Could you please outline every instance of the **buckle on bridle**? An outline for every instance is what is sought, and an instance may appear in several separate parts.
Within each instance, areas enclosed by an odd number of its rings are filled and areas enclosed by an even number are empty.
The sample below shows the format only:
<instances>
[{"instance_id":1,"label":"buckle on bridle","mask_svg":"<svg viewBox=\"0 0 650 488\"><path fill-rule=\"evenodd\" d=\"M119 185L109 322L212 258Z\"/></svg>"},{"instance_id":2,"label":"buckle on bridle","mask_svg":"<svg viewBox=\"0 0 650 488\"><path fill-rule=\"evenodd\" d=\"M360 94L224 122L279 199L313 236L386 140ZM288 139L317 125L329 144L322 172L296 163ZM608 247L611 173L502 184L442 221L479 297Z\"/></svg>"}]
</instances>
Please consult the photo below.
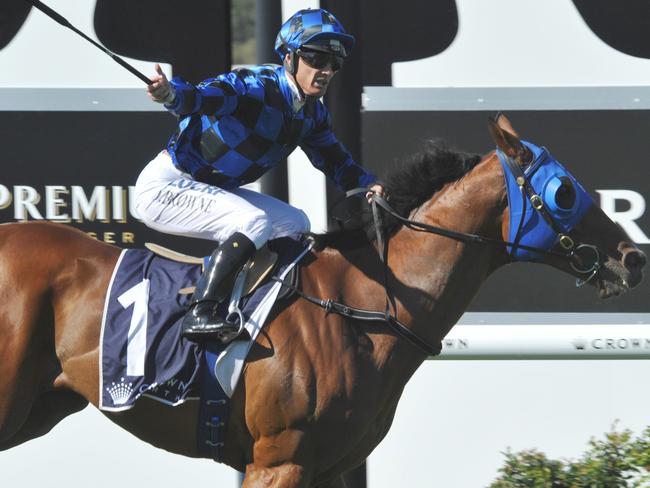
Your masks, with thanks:
<instances>
[{"instance_id":1,"label":"buckle on bridle","mask_svg":"<svg viewBox=\"0 0 650 488\"><path fill-rule=\"evenodd\" d=\"M543 201L542 199L539 195L535 194L530 197L531 206L532 205L535 210L540 211L543 207Z\"/></svg>"},{"instance_id":2,"label":"buckle on bridle","mask_svg":"<svg viewBox=\"0 0 650 488\"><path fill-rule=\"evenodd\" d=\"M573 239L569 236L565 234L561 234L559 237L559 241L560 245L563 249L568 251L572 250L575 246Z\"/></svg>"}]
</instances>

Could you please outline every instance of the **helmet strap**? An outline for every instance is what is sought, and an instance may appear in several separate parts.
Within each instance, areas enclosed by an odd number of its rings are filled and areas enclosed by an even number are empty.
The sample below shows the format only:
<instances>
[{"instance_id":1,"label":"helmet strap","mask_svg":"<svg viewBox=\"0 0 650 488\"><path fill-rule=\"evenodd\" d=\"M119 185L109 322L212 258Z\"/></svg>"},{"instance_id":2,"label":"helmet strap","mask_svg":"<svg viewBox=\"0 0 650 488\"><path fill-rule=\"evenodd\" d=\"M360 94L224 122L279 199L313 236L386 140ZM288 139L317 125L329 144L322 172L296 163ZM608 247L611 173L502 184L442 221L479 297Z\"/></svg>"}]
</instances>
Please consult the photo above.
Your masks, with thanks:
<instances>
[{"instance_id":1,"label":"helmet strap","mask_svg":"<svg viewBox=\"0 0 650 488\"><path fill-rule=\"evenodd\" d=\"M308 98L307 97L301 87L297 80L297 74L299 63L299 57L293 50L288 53L289 58L288 61L285 61L285 68L287 71L293 78L294 83L300 94L300 96L304 99Z\"/></svg>"},{"instance_id":2,"label":"helmet strap","mask_svg":"<svg viewBox=\"0 0 650 488\"><path fill-rule=\"evenodd\" d=\"M289 57L289 61L288 66L290 74L291 74L295 77L296 73L297 74L299 62L299 56L294 52L296 51L291 51L288 53Z\"/></svg>"}]
</instances>

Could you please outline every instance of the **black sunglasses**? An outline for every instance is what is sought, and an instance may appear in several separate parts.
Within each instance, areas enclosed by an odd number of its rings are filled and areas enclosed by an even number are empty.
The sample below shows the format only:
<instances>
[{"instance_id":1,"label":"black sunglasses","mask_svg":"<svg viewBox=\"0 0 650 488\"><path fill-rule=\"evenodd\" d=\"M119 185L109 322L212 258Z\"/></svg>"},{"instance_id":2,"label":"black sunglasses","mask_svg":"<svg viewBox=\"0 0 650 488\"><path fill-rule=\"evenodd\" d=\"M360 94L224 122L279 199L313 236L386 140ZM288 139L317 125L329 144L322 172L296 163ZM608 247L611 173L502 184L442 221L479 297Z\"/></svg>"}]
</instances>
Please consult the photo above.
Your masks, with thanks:
<instances>
[{"instance_id":1,"label":"black sunglasses","mask_svg":"<svg viewBox=\"0 0 650 488\"><path fill-rule=\"evenodd\" d=\"M311 67L317 69L322 69L329 65L330 65L333 71L337 71L341 69L343 65L344 59L343 57L328 53L315 51L307 51L299 49L295 52Z\"/></svg>"}]
</instances>

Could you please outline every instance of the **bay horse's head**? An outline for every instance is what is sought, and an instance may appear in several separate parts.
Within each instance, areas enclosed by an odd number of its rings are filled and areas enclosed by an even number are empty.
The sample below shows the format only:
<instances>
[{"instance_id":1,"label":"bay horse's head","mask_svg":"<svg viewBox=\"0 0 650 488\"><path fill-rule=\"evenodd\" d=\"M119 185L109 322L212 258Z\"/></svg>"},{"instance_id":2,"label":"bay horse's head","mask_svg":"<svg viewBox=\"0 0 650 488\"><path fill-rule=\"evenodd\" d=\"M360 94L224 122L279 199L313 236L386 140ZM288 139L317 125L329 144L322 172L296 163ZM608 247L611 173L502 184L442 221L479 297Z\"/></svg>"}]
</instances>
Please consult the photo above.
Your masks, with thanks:
<instances>
[{"instance_id":1,"label":"bay horse's head","mask_svg":"<svg viewBox=\"0 0 650 488\"><path fill-rule=\"evenodd\" d=\"M590 283L596 287L601 298L618 295L638 285L642 279L642 270L646 262L645 254L636 247L622 228L609 219L579 182L544 148L521 140L506 117L500 114L495 119L489 119L489 130L497 146L497 154L504 171L508 196L507 216L503 220L502 234L513 260L544 262L576 276L579 284Z\"/></svg>"}]
</instances>

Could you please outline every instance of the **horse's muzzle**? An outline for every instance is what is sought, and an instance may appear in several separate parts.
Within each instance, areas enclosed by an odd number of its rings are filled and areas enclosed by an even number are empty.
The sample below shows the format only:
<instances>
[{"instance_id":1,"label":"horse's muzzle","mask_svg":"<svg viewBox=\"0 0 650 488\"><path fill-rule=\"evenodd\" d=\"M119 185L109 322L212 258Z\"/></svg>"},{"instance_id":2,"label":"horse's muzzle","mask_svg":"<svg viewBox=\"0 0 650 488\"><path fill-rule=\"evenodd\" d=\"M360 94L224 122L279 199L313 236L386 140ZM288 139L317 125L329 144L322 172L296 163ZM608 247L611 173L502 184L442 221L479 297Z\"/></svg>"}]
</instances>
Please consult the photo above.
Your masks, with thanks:
<instances>
[{"instance_id":1,"label":"horse's muzzle","mask_svg":"<svg viewBox=\"0 0 650 488\"><path fill-rule=\"evenodd\" d=\"M635 247L629 247L623 251L622 262L624 268L628 271L629 275L628 279L626 280L629 287L632 288L636 287L642 281L643 275L643 268L645 267L647 260L645 253Z\"/></svg>"}]
</instances>

